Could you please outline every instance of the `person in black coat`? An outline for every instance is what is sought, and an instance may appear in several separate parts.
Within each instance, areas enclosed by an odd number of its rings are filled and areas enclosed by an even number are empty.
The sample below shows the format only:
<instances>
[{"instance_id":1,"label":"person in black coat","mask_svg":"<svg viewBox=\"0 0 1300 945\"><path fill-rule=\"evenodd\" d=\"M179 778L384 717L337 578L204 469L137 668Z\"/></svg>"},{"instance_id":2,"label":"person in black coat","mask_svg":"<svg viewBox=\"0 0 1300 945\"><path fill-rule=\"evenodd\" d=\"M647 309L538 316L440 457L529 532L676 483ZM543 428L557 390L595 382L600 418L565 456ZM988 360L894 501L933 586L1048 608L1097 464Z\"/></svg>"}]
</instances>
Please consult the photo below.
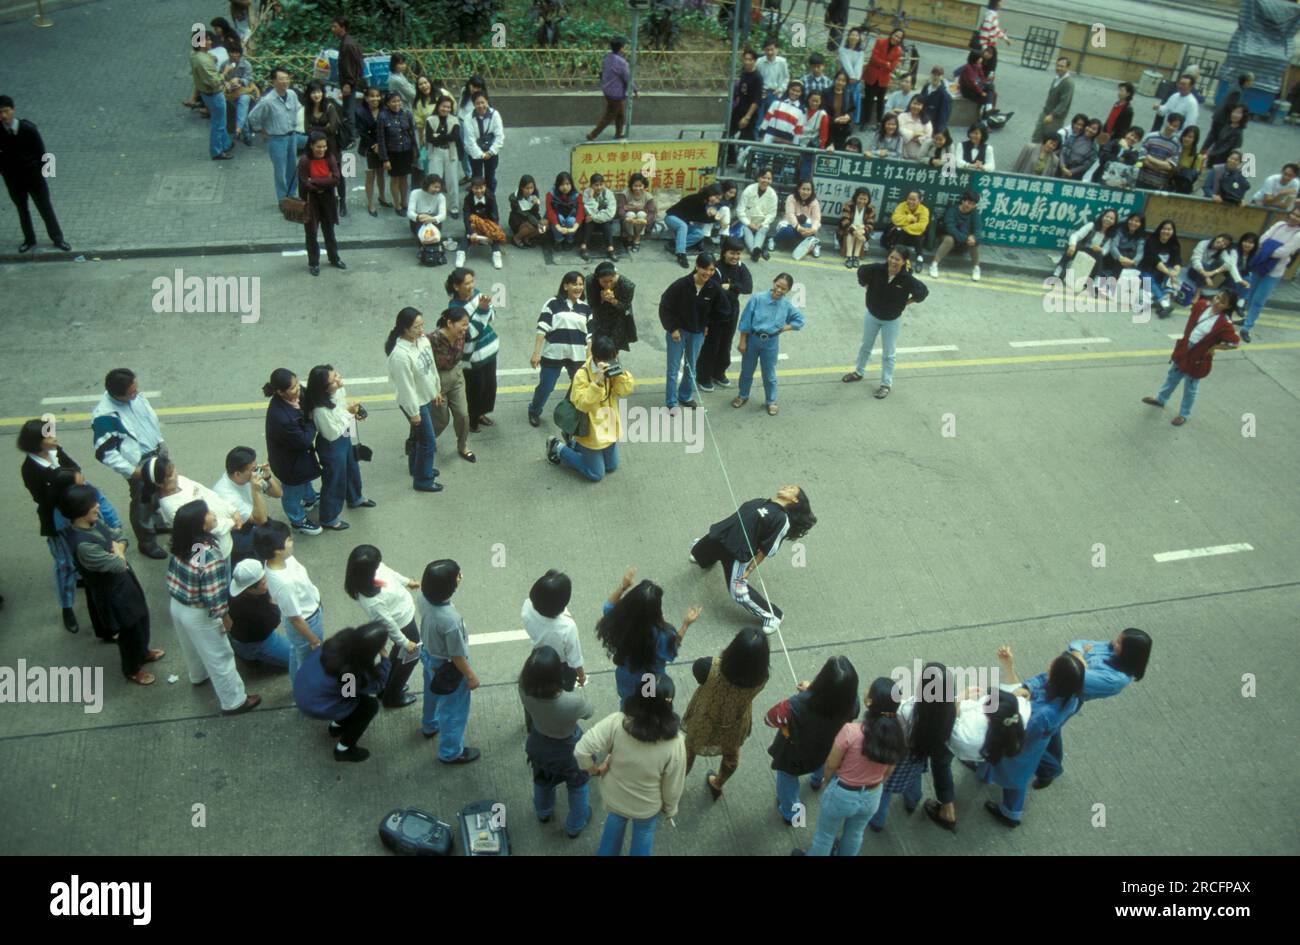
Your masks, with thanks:
<instances>
[{"instance_id":1,"label":"person in black coat","mask_svg":"<svg viewBox=\"0 0 1300 945\"><path fill-rule=\"evenodd\" d=\"M728 299L730 311L725 321L706 334L697 362L698 385L701 390L711 392L715 385L727 388L732 384L725 374L731 363L731 348L742 307L739 296L751 294L753 290L752 275L742 260L744 244L739 238L727 236L722 241L722 259L717 266L717 276Z\"/></svg>"},{"instance_id":2,"label":"person in black coat","mask_svg":"<svg viewBox=\"0 0 1300 945\"><path fill-rule=\"evenodd\" d=\"M336 158L329 153L329 141L326 135L318 130L310 134L307 150L298 161L297 176L306 209L304 224L305 238L310 274L319 276L320 247L317 237L318 226L323 231L326 249L330 265L341 270L347 269L339 256L334 230L338 222L338 201L336 192L342 178Z\"/></svg>"},{"instance_id":3,"label":"person in black coat","mask_svg":"<svg viewBox=\"0 0 1300 945\"><path fill-rule=\"evenodd\" d=\"M282 506L293 528L309 535L321 534L322 528L307 518L307 510L315 506L320 498L312 483L321 476L321 469L313 450L316 433L315 425L300 407L301 386L298 377L286 368L278 368L272 374L269 382L263 386L263 395L270 398L266 419L266 434L269 464L274 475L281 481L283 490Z\"/></svg>"},{"instance_id":4,"label":"person in black coat","mask_svg":"<svg viewBox=\"0 0 1300 945\"><path fill-rule=\"evenodd\" d=\"M633 310L634 295L636 287L632 281L619 273L613 262L603 260L586 280L586 297L593 311L592 326L592 335L605 335L611 338L620 351L628 351L630 344L638 340Z\"/></svg>"},{"instance_id":5,"label":"person in black coat","mask_svg":"<svg viewBox=\"0 0 1300 945\"><path fill-rule=\"evenodd\" d=\"M659 307L660 322L666 334L667 364L665 396L667 408L674 412L680 400L682 407L693 408L699 406L694 399L697 361L704 339L711 327L723 325L731 315L730 300L716 275L716 261L710 253L701 253L696 258L693 272L674 281L661 295ZM679 386L677 378L685 356L685 368Z\"/></svg>"},{"instance_id":6,"label":"person in black coat","mask_svg":"<svg viewBox=\"0 0 1300 945\"><path fill-rule=\"evenodd\" d=\"M365 187L369 214L373 217L379 215L375 205L376 195L380 206L393 207L384 198L384 161L379 154L379 118L382 113L382 93L376 86L366 90L363 98L355 100L351 112L351 119L356 135L358 155L364 155L366 159L366 178Z\"/></svg>"},{"instance_id":7,"label":"person in black coat","mask_svg":"<svg viewBox=\"0 0 1300 945\"><path fill-rule=\"evenodd\" d=\"M928 295L928 288L911 273L911 249L897 245L890 251L886 262L862 266L857 271L859 284L867 289L863 339L854 371L842 376L845 383L863 381L867 364L877 336L882 335L882 365L881 382L874 396L882 400L890 394L901 315L908 305L923 302Z\"/></svg>"},{"instance_id":8,"label":"person in black coat","mask_svg":"<svg viewBox=\"0 0 1300 945\"><path fill-rule=\"evenodd\" d=\"M9 195L17 210L24 237L19 253L27 253L36 246L36 237L27 199L32 199L44 223L50 242L61 250L70 251L53 208L43 169L46 151L42 138L36 126L28 120L15 118L13 98L0 94L0 167Z\"/></svg>"},{"instance_id":9,"label":"person in black coat","mask_svg":"<svg viewBox=\"0 0 1300 945\"><path fill-rule=\"evenodd\" d=\"M684 196L669 208L665 215L665 224L671 237L665 244L665 248L676 255L677 261L682 268L691 268L686 256L686 250L707 235L719 212L722 190L719 184L714 183L701 188L698 192Z\"/></svg>"}]
</instances>

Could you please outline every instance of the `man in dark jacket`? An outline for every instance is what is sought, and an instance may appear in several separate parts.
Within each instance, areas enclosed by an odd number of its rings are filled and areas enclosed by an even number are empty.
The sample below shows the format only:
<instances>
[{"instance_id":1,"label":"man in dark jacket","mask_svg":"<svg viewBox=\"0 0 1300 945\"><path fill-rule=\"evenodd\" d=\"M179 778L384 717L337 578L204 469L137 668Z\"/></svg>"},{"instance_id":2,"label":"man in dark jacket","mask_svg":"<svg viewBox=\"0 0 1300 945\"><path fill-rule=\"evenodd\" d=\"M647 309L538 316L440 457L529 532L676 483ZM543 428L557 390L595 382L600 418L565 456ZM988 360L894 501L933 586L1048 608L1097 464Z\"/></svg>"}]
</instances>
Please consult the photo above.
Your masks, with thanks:
<instances>
[{"instance_id":1,"label":"man in dark jacket","mask_svg":"<svg viewBox=\"0 0 1300 945\"><path fill-rule=\"evenodd\" d=\"M628 351L630 344L638 340L633 310L635 284L617 271L615 263L603 260L586 280L586 295L593 312L592 325L592 335L606 335L613 340L618 350Z\"/></svg>"},{"instance_id":2,"label":"man in dark jacket","mask_svg":"<svg viewBox=\"0 0 1300 945\"><path fill-rule=\"evenodd\" d=\"M742 306L739 296L753 293L752 275L741 259L745 243L734 237L724 237L722 244L722 261L717 264L717 277L728 299L730 312L726 320L705 337L697 363L698 386L701 391L712 392L715 384L724 388L732 386L725 373L731 363L730 351Z\"/></svg>"},{"instance_id":3,"label":"man in dark jacket","mask_svg":"<svg viewBox=\"0 0 1300 945\"><path fill-rule=\"evenodd\" d=\"M28 205L29 197L33 200L44 223L50 242L61 250L70 251L71 247L65 240L51 202L44 172L46 150L38 129L31 121L15 118L13 98L0 94L0 167L9 195L17 210L24 238L18 252L27 253L36 246L36 236ZM51 177L54 165L50 162Z\"/></svg>"},{"instance_id":4,"label":"man in dark jacket","mask_svg":"<svg viewBox=\"0 0 1300 945\"><path fill-rule=\"evenodd\" d=\"M364 92L365 86L363 75L364 59L361 47L348 32L348 20L340 15L331 22L331 31L339 42L337 66L341 99L349 115L352 110L351 106L354 95Z\"/></svg>"},{"instance_id":5,"label":"man in dark jacket","mask_svg":"<svg viewBox=\"0 0 1300 945\"><path fill-rule=\"evenodd\" d=\"M721 186L715 183L701 188L698 192L684 196L668 209L665 216L665 224L672 237L664 246L669 251L675 253L678 264L683 268L690 268L686 253L688 248L703 238L716 220L722 193Z\"/></svg>"},{"instance_id":6,"label":"man in dark jacket","mask_svg":"<svg viewBox=\"0 0 1300 945\"><path fill-rule=\"evenodd\" d=\"M683 407L694 408L699 406L694 399L696 366L703 341L710 328L724 325L730 315L730 301L716 274L716 261L710 253L701 253L696 258L693 272L674 281L662 294L659 306L659 316L666 335L667 361L665 394L667 407L674 416L679 402ZM677 379L684 355L686 360L680 384Z\"/></svg>"}]
</instances>

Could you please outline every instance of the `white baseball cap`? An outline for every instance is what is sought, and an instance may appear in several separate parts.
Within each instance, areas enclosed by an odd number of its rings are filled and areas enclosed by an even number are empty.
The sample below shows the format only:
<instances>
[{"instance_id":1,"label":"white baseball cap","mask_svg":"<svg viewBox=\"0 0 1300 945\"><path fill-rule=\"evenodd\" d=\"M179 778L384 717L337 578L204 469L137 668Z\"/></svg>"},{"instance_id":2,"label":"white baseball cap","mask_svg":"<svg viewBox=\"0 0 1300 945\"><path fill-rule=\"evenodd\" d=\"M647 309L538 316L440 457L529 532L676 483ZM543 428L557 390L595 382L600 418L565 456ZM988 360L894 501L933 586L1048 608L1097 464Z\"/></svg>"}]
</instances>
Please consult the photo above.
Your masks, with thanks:
<instances>
[{"instance_id":1,"label":"white baseball cap","mask_svg":"<svg viewBox=\"0 0 1300 945\"><path fill-rule=\"evenodd\" d=\"M265 576L265 570L262 563L254 559L245 559L235 566L229 590L231 597L237 596L260 581Z\"/></svg>"}]
</instances>

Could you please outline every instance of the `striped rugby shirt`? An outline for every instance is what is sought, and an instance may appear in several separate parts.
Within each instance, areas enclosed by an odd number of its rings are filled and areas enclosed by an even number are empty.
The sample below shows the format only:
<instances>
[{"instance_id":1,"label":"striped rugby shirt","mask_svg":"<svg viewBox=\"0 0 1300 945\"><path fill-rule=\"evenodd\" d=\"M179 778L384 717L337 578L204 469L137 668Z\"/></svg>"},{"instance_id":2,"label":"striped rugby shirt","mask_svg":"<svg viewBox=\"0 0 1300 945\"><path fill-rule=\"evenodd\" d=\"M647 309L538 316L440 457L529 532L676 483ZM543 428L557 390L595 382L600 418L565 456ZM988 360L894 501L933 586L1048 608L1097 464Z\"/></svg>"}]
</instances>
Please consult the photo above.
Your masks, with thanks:
<instances>
[{"instance_id":1,"label":"striped rugby shirt","mask_svg":"<svg viewBox=\"0 0 1300 945\"><path fill-rule=\"evenodd\" d=\"M550 367L559 367L569 364L580 366L586 360L586 347L590 339L590 324L592 309L584 301L571 302L566 298L551 298L543 307L537 323L537 331L544 339L540 360L543 365Z\"/></svg>"}]
</instances>

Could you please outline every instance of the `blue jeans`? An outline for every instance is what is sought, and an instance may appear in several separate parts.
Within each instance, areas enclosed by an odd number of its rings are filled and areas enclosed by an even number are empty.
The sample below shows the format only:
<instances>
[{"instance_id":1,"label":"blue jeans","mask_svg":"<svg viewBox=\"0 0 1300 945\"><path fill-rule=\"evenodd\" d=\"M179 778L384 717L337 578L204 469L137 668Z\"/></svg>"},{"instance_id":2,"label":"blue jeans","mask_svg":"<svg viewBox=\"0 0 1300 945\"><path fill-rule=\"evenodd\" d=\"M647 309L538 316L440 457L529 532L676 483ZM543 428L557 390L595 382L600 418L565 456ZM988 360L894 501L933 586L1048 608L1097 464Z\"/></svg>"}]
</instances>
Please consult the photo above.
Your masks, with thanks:
<instances>
[{"instance_id":1,"label":"blue jeans","mask_svg":"<svg viewBox=\"0 0 1300 945\"><path fill-rule=\"evenodd\" d=\"M247 95L241 95L233 103L235 108L236 118L235 124L237 133L247 133L245 126L247 116L250 106L251 96Z\"/></svg>"},{"instance_id":2,"label":"blue jeans","mask_svg":"<svg viewBox=\"0 0 1300 945\"><path fill-rule=\"evenodd\" d=\"M795 805L799 800L800 777L781 771L776 771L776 781L777 805L782 817L788 821L793 819L795 815ZM823 769L820 768L810 776L810 783L816 788L821 786L823 779Z\"/></svg>"},{"instance_id":3,"label":"blue jeans","mask_svg":"<svg viewBox=\"0 0 1300 945\"><path fill-rule=\"evenodd\" d=\"M699 224L687 222L673 215L668 215L665 219L665 224L668 230L673 234L675 241L675 254L685 254L687 246L693 245L701 239L706 233L705 227Z\"/></svg>"},{"instance_id":4,"label":"blue jeans","mask_svg":"<svg viewBox=\"0 0 1300 945\"><path fill-rule=\"evenodd\" d=\"M1026 794L1024 788L1004 787L1002 801L997 805L1000 812L1006 817L1018 823L1021 821ZM983 783L993 783L993 767L987 762L981 762L976 769L976 777Z\"/></svg>"},{"instance_id":5,"label":"blue jeans","mask_svg":"<svg viewBox=\"0 0 1300 945\"><path fill-rule=\"evenodd\" d=\"M1191 377L1178 369L1176 363L1172 362L1164 384L1156 396L1162 406L1171 398L1180 381L1186 381L1179 413L1185 420L1189 417L1196 397L1199 379Z\"/></svg>"},{"instance_id":6,"label":"blue jeans","mask_svg":"<svg viewBox=\"0 0 1300 945\"><path fill-rule=\"evenodd\" d=\"M923 777L917 777L903 794L904 801L909 811L913 811L920 803L922 797ZM870 821L871 826L883 828L886 824L890 802L894 792L883 792L883 787L877 811Z\"/></svg>"},{"instance_id":7,"label":"blue jeans","mask_svg":"<svg viewBox=\"0 0 1300 945\"><path fill-rule=\"evenodd\" d=\"M210 113L210 136L209 143L210 157L215 157L230 149L234 145L226 130L226 102L223 90L215 93L200 93L200 97Z\"/></svg>"},{"instance_id":8,"label":"blue jeans","mask_svg":"<svg viewBox=\"0 0 1300 945\"><path fill-rule=\"evenodd\" d=\"M1063 774L1063 743L1059 730L1049 741L1036 770L1036 777L1045 779L1050 781L1055 779Z\"/></svg>"},{"instance_id":9,"label":"blue jeans","mask_svg":"<svg viewBox=\"0 0 1300 945\"><path fill-rule=\"evenodd\" d=\"M246 661L259 662L280 669L285 669L290 665L291 653L290 645L284 634L274 631L264 640L258 643L246 643L230 638L230 643L235 654Z\"/></svg>"},{"instance_id":10,"label":"blue jeans","mask_svg":"<svg viewBox=\"0 0 1300 945\"><path fill-rule=\"evenodd\" d=\"M738 390L739 397L749 398L750 394L755 366L760 364L766 404L775 404L777 400L777 377L776 373L779 350L779 337L775 334L765 340L751 333L746 340L746 349L742 356Z\"/></svg>"},{"instance_id":11,"label":"blue jeans","mask_svg":"<svg viewBox=\"0 0 1300 945\"><path fill-rule=\"evenodd\" d=\"M879 805L882 791L879 786L867 791L851 791L841 787L838 778L833 778L824 790L821 800L816 831L812 845L808 852L808 856L830 856L835 840L840 839L835 855L849 857L858 855L867 824Z\"/></svg>"},{"instance_id":12,"label":"blue jeans","mask_svg":"<svg viewBox=\"0 0 1300 945\"><path fill-rule=\"evenodd\" d=\"M293 485L283 484L283 494L281 500L283 510L292 525L300 525L307 521L307 513L304 504L315 499L317 495L311 482Z\"/></svg>"},{"instance_id":13,"label":"blue jeans","mask_svg":"<svg viewBox=\"0 0 1300 945\"><path fill-rule=\"evenodd\" d=\"M321 526L333 525L337 522L345 500L349 506L355 506L364 501L360 469L350 436L344 435L331 442L319 436L316 442L318 458L322 467L322 480L319 519Z\"/></svg>"},{"instance_id":14,"label":"blue jeans","mask_svg":"<svg viewBox=\"0 0 1300 945\"><path fill-rule=\"evenodd\" d=\"M425 693L421 729L426 734L439 733L438 759L445 761L453 761L462 755L464 748L464 733L468 722L472 695L464 677L455 691L446 695L439 695L432 692L430 688L434 675L439 667L447 661L430 655L422 647L421 658L424 669Z\"/></svg>"},{"instance_id":15,"label":"blue jeans","mask_svg":"<svg viewBox=\"0 0 1300 945\"><path fill-rule=\"evenodd\" d=\"M591 816L589 800L589 782L585 782L575 787L572 783L566 785L568 796L569 812L563 828L569 836L576 837L587 825ZM541 784L534 782L533 798L534 808L539 819L548 819L553 815L558 784Z\"/></svg>"},{"instance_id":16,"label":"blue jeans","mask_svg":"<svg viewBox=\"0 0 1300 945\"><path fill-rule=\"evenodd\" d=\"M272 163L277 200L297 196L297 183L296 174L297 162L295 133L275 136L267 136L267 151Z\"/></svg>"},{"instance_id":17,"label":"blue jeans","mask_svg":"<svg viewBox=\"0 0 1300 945\"><path fill-rule=\"evenodd\" d=\"M529 416L540 417L549 397L553 392L561 372L566 369L572 379L577 369L569 365L552 365L541 364L538 383L528 409Z\"/></svg>"},{"instance_id":18,"label":"blue jeans","mask_svg":"<svg viewBox=\"0 0 1300 945\"><path fill-rule=\"evenodd\" d=\"M416 447L408 457L408 469L415 487L427 487L434 484L435 480L433 471L436 444L431 405L426 403L420 407L420 422L416 435Z\"/></svg>"},{"instance_id":19,"label":"blue jeans","mask_svg":"<svg viewBox=\"0 0 1300 945\"><path fill-rule=\"evenodd\" d=\"M901 317L888 321L879 320L868 311L864 314L863 337L855 368L856 373L865 376L868 362L878 334L882 341L882 369L880 382L882 386L892 386L892 375L895 365L897 340L901 324Z\"/></svg>"},{"instance_id":20,"label":"blue jeans","mask_svg":"<svg viewBox=\"0 0 1300 945\"><path fill-rule=\"evenodd\" d=\"M741 235L745 245L746 250L751 252L756 249L762 250L765 247L771 225L762 227L756 231L752 230L749 226L742 226Z\"/></svg>"},{"instance_id":21,"label":"blue jeans","mask_svg":"<svg viewBox=\"0 0 1300 945\"><path fill-rule=\"evenodd\" d=\"M571 446L560 446L559 457L562 464L579 473L592 482L597 482L603 479L606 474L614 472L618 467L618 450L617 442L601 450L590 449L576 442Z\"/></svg>"},{"instance_id":22,"label":"blue jeans","mask_svg":"<svg viewBox=\"0 0 1300 945\"><path fill-rule=\"evenodd\" d=\"M552 231L556 245L572 246L575 242L578 234L578 230L568 234L561 234L557 228L553 228ZM576 215L572 215L564 216L557 213L557 217L558 225L567 228L576 226Z\"/></svg>"},{"instance_id":23,"label":"blue jeans","mask_svg":"<svg viewBox=\"0 0 1300 945\"><path fill-rule=\"evenodd\" d=\"M679 401L693 400L695 396L695 374L697 361L704 339L704 333L681 330L679 334L680 340L674 341L670 332L665 334L667 354L665 395L666 404L669 408L676 406ZM686 359L685 369L678 385L678 377L684 355Z\"/></svg>"},{"instance_id":24,"label":"blue jeans","mask_svg":"<svg viewBox=\"0 0 1300 945\"><path fill-rule=\"evenodd\" d=\"M286 619L284 626L285 633L290 650L288 657L288 664L290 683L294 680L301 664L311 652L311 647L307 640L292 627ZM317 639L323 642L324 637L322 609L318 608L313 614L305 618L306 623Z\"/></svg>"},{"instance_id":25,"label":"blue jeans","mask_svg":"<svg viewBox=\"0 0 1300 945\"><path fill-rule=\"evenodd\" d=\"M1250 285L1250 300L1247 308L1245 321L1242 327L1248 331L1252 329L1269 297L1281 281L1281 277L1262 276L1257 274L1253 274L1249 277Z\"/></svg>"},{"instance_id":26,"label":"blue jeans","mask_svg":"<svg viewBox=\"0 0 1300 945\"><path fill-rule=\"evenodd\" d=\"M630 819L609 811L597 852L597 856L617 856L621 854L626 828ZM632 837L629 852L629 856L651 856L653 843L659 815L648 818L630 821L632 825Z\"/></svg>"}]
</instances>

